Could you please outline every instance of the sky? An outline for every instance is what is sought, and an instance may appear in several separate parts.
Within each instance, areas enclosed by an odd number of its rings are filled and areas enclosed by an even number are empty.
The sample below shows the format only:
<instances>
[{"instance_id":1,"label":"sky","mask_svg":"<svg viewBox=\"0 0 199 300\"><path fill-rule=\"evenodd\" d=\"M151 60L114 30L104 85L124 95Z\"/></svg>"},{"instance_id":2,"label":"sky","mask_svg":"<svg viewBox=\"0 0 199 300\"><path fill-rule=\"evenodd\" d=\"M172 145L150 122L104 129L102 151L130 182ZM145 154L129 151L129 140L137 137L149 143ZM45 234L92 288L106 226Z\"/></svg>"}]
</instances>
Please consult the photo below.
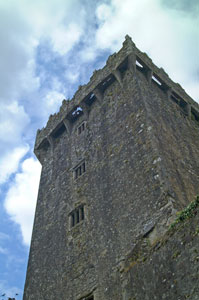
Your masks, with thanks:
<instances>
[{"instance_id":1,"label":"sky","mask_svg":"<svg viewBox=\"0 0 199 300\"><path fill-rule=\"evenodd\" d=\"M63 99L71 99L79 86L88 82L94 70L103 67L109 55L121 48L126 34L130 35L138 48L149 55L157 66L163 67L172 80L181 84L185 90L194 100L199 101L199 0L69 0L0 0L0 296L6 293L0 300L15 296L18 300L22 299L36 202L41 168L40 164L33 153L34 143L37 129L45 126L49 116L58 111Z\"/></svg>"}]
</instances>

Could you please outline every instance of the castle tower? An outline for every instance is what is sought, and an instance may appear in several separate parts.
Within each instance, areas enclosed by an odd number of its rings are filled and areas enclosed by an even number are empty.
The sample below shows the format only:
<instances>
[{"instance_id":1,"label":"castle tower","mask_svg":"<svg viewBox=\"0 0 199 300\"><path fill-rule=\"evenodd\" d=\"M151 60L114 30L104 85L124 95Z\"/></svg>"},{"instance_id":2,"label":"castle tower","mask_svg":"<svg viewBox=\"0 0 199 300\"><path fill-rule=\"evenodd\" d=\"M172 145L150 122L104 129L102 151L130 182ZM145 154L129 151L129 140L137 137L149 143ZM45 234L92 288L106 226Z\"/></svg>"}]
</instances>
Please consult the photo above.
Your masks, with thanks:
<instances>
[{"instance_id":1,"label":"castle tower","mask_svg":"<svg viewBox=\"0 0 199 300\"><path fill-rule=\"evenodd\" d=\"M42 170L36 211L24 295L24 300L58 300L124 300L135 299L128 296L125 289L127 278L119 276L120 266L135 246L139 238L147 236L150 243L154 244L159 237L163 235L173 220L177 211L183 208L192 201L199 190L199 106L185 92L179 84L174 83L162 69L155 66L149 57L137 49L131 38L127 36L120 51L110 56L104 68L94 72L88 84L80 87L71 101L64 101L58 113L50 117L46 127L38 131L35 146L35 153L42 165Z\"/></svg>"}]
</instances>

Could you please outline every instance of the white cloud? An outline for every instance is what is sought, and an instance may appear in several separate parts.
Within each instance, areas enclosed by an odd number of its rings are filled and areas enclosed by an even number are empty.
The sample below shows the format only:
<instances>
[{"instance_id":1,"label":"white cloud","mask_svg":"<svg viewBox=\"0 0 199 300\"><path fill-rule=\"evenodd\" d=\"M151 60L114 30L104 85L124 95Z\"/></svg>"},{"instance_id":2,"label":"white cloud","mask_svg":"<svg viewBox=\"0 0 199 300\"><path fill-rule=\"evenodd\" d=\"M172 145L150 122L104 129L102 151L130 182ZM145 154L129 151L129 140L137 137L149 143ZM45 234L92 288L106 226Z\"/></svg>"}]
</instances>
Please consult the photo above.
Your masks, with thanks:
<instances>
[{"instance_id":1,"label":"white cloud","mask_svg":"<svg viewBox=\"0 0 199 300\"><path fill-rule=\"evenodd\" d=\"M193 14L188 14L172 9L165 9L161 4L160 0L149 1L147 0L122 0L112 0L109 5L100 4L96 11L96 16L98 20L99 27L96 33L96 46L103 49L109 48L113 51L119 50L125 35L129 34L140 50L149 54L149 55L159 67L163 67L172 79L180 83L187 91L193 97L199 101L196 85L195 75L199 69L198 56L199 47L198 42L198 29L194 20ZM195 86L185 84L191 79L195 82Z\"/></svg>"},{"instance_id":2,"label":"white cloud","mask_svg":"<svg viewBox=\"0 0 199 300\"><path fill-rule=\"evenodd\" d=\"M65 75L66 79L70 81L72 83L74 83L78 81L80 73L79 75L79 72L75 71L73 72L69 70L68 69L65 73Z\"/></svg>"},{"instance_id":3,"label":"white cloud","mask_svg":"<svg viewBox=\"0 0 199 300\"><path fill-rule=\"evenodd\" d=\"M22 164L22 171L16 174L15 179L8 192L6 196L5 203L5 207L7 212L11 217L13 221L20 225L21 230L23 238L23 242L27 245L29 245L31 237L32 227L35 209L37 195L40 175L41 167L40 163L32 158L27 158Z\"/></svg>"},{"instance_id":4,"label":"white cloud","mask_svg":"<svg viewBox=\"0 0 199 300\"><path fill-rule=\"evenodd\" d=\"M66 28L62 27L57 28L54 30L53 31L51 35L52 43L54 51L57 51L60 55L64 55L72 49L74 45L78 42L81 36L82 32L81 28L76 24L72 23Z\"/></svg>"},{"instance_id":5,"label":"white cloud","mask_svg":"<svg viewBox=\"0 0 199 300\"><path fill-rule=\"evenodd\" d=\"M4 183L9 177L13 173L17 171L18 166L19 162L28 151L29 147L23 140L23 132L28 125L30 121L29 117L24 110L23 106L18 105L17 101L10 101L10 104L4 103L0 103L0 151L1 155L0 160L0 184Z\"/></svg>"},{"instance_id":6,"label":"white cloud","mask_svg":"<svg viewBox=\"0 0 199 300\"><path fill-rule=\"evenodd\" d=\"M27 145L23 147L21 147L15 148L11 153L9 152L4 155L0 160L0 184L1 184L5 183L11 174L17 171L19 164L20 161L28 151L29 150L29 146Z\"/></svg>"},{"instance_id":7,"label":"white cloud","mask_svg":"<svg viewBox=\"0 0 199 300\"><path fill-rule=\"evenodd\" d=\"M34 75L33 65L30 64L34 55L35 48L38 42L32 34L31 26L27 22L26 17L23 13L18 4L13 1L0 2L0 17L1 21L0 32L1 47L0 51L1 57L0 89L1 101L6 102L10 102L10 100L16 99L20 96L20 92L23 91L24 87L28 82L29 88L35 86L37 87L37 79Z\"/></svg>"},{"instance_id":8,"label":"white cloud","mask_svg":"<svg viewBox=\"0 0 199 300\"><path fill-rule=\"evenodd\" d=\"M0 137L1 143L11 144L15 144L20 141L21 142L22 131L26 128L30 121L29 117L24 110L23 106L19 105L16 101L12 101L8 104L0 104ZM1 152L1 154L3 150L1 146L0 145Z\"/></svg>"},{"instance_id":9,"label":"white cloud","mask_svg":"<svg viewBox=\"0 0 199 300\"><path fill-rule=\"evenodd\" d=\"M96 10L96 15L99 20L103 22L107 21L110 17L112 17L113 14L112 7L104 3L103 3L99 5Z\"/></svg>"},{"instance_id":10,"label":"white cloud","mask_svg":"<svg viewBox=\"0 0 199 300\"><path fill-rule=\"evenodd\" d=\"M62 102L65 97L63 94L57 91L50 90L46 95L44 99L44 103L45 109L43 113L45 116L46 117L48 118L50 114L53 114L58 111L60 107Z\"/></svg>"}]
</instances>

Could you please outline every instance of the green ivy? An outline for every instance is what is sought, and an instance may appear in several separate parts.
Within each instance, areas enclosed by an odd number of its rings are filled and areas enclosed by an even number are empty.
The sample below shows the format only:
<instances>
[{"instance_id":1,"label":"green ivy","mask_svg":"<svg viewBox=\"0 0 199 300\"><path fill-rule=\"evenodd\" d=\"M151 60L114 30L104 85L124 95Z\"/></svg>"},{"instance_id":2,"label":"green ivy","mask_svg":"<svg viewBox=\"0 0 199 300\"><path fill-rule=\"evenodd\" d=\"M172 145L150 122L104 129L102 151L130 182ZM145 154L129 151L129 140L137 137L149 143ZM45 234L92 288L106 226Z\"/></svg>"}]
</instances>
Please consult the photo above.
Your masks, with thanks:
<instances>
[{"instance_id":1,"label":"green ivy","mask_svg":"<svg viewBox=\"0 0 199 300\"><path fill-rule=\"evenodd\" d=\"M177 213L177 217L175 221L170 225L170 229L174 228L177 224L186 220L190 218L195 215L195 211L196 209L199 205L199 196L197 196L195 200L190 203L186 208L181 211Z\"/></svg>"}]
</instances>

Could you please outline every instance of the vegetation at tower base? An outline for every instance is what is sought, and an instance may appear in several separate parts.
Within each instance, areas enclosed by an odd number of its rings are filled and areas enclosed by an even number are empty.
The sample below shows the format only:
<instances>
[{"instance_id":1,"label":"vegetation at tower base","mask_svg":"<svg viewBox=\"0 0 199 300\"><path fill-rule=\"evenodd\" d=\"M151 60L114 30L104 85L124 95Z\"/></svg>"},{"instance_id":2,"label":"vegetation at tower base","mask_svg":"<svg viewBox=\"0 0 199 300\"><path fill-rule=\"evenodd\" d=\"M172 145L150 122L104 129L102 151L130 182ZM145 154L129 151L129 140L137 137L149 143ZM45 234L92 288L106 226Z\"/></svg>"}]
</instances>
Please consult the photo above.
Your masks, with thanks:
<instances>
[{"instance_id":1,"label":"vegetation at tower base","mask_svg":"<svg viewBox=\"0 0 199 300\"><path fill-rule=\"evenodd\" d=\"M190 203L199 192L199 133L198 129L199 115L199 106L185 92L180 85L173 82L163 70L154 65L149 57L136 48L131 39L127 36L120 51L109 57L104 68L94 72L88 84L80 87L71 101L64 101L58 114L51 116L45 128L38 131L35 146L35 152L42 165L42 170L24 293L24 300L46 299L87 300L110 300L185 299L198 300L198 226L197 201ZM176 222L176 211L182 211L179 215Z\"/></svg>"}]
</instances>

